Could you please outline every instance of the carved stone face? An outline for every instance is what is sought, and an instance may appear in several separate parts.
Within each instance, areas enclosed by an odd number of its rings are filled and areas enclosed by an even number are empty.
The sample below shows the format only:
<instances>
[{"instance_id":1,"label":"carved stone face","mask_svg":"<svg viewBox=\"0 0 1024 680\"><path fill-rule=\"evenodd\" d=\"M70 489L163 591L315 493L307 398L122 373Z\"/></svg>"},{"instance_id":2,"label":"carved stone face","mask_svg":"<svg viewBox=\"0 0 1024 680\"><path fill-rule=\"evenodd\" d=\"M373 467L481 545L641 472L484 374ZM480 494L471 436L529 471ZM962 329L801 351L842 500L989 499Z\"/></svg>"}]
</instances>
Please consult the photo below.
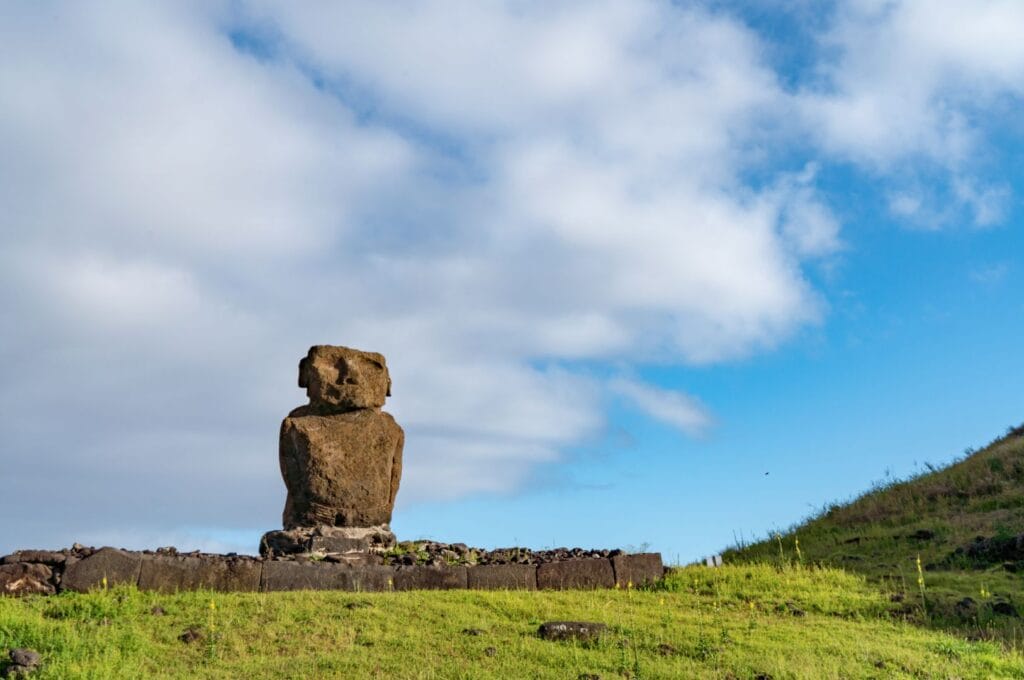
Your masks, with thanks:
<instances>
[{"instance_id":1,"label":"carved stone face","mask_svg":"<svg viewBox=\"0 0 1024 680\"><path fill-rule=\"evenodd\" d=\"M312 347L307 355L299 364L299 386L306 389L311 405L338 411L382 407L386 397L390 395L390 379L383 355L339 346L320 345Z\"/></svg>"}]
</instances>

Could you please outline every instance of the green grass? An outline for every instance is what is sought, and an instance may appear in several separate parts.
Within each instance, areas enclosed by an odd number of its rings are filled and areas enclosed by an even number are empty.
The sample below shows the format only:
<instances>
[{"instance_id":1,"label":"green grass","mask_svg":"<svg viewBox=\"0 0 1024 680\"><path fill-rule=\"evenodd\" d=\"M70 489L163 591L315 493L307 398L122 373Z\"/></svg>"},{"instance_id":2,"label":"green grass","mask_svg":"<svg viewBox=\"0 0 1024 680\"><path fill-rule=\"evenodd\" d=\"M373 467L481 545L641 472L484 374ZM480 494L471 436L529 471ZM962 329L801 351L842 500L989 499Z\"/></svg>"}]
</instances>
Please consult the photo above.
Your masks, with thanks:
<instances>
[{"instance_id":1,"label":"green grass","mask_svg":"<svg viewBox=\"0 0 1024 680\"><path fill-rule=\"evenodd\" d=\"M780 558L779 539L771 535L756 544L729 549L722 554L727 562L795 562L797 539L804 562L832 566L858 573L901 602L905 617L967 637L999 640L1018 649L1024 648L1024 625L1021 618L999 614L992 607L999 602L1011 604L1024 616L1024 572L1012 573L1001 563L970 563L954 552L977 537L1014 536L1024 532L1024 432L1019 427L978 452L968 451L964 458L942 469L926 464L927 471L910 479L876 484L872 490L849 503L832 507L781 534L782 554ZM916 562L919 555L924 567L924 602L918 586ZM957 606L965 598L973 599L973 607ZM935 534L929 538L914 537L921 530Z\"/></svg>"},{"instance_id":2,"label":"green grass","mask_svg":"<svg viewBox=\"0 0 1024 680\"><path fill-rule=\"evenodd\" d=\"M1024 678L1024 658L991 642L969 642L895 618L891 601L861 577L833 569L751 565L708 569L696 566L676 571L658 589L545 592L468 591L383 593L308 592L255 594L198 592L164 595L122 587L104 592L0 600L0 647L30 646L42 653L46 664L37 678L137 678L141 677L268 678L576 678L592 673L604 678L883 678L895 677ZM563 618L607 623L610 632L595 645L541 641L537 635L539 623ZM197 626L206 638L189 645L177 638L189 626ZM163 607L165 616L152 615L153 606Z\"/></svg>"}]
</instances>

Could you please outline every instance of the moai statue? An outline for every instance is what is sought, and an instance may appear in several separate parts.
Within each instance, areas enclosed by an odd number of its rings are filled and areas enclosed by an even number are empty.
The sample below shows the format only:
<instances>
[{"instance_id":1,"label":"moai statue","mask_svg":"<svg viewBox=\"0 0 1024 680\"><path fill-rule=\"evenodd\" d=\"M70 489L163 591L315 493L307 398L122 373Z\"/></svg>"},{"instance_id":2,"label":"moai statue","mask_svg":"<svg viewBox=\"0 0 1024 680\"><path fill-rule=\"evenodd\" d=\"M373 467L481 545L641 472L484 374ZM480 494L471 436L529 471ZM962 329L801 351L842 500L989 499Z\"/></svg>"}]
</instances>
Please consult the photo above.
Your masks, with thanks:
<instances>
[{"instance_id":1,"label":"moai statue","mask_svg":"<svg viewBox=\"0 0 1024 680\"><path fill-rule=\"evenodd\" d=\"M299 364L299 386L306 389L310 404L294 409L283 421L280 432L279 460L288 495L283 514L284 532L268 532L260 547L263 554L302 552L322 544L348 545L353 549L394 544L389 526L401 475L404 432L391 415L380 410L390 392L391 382L383 355L337 346L313 346Z\"/></svg>"}]
</instances>

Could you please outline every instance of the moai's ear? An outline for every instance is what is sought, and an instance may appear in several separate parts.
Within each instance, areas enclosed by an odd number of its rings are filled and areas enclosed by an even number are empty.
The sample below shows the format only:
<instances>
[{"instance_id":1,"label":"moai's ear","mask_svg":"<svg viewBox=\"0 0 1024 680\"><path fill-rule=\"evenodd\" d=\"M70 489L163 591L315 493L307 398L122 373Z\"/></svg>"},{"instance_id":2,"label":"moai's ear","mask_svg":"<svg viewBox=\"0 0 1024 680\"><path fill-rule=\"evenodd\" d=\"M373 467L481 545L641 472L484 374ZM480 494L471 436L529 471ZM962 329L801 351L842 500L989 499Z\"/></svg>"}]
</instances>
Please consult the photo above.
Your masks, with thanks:
<instances>
[{"instance_id":1,"label":"moai's ear","mask_svg":"<svg viewBox=\"0 0 1024 680\"><path fill-rule=\"evenodd\" d=\"M308 356L301 359L299 363L298 383L298 387L303 388L308 388L308 375L307 375L309 360Z\"/></svg>"}]
</instances>

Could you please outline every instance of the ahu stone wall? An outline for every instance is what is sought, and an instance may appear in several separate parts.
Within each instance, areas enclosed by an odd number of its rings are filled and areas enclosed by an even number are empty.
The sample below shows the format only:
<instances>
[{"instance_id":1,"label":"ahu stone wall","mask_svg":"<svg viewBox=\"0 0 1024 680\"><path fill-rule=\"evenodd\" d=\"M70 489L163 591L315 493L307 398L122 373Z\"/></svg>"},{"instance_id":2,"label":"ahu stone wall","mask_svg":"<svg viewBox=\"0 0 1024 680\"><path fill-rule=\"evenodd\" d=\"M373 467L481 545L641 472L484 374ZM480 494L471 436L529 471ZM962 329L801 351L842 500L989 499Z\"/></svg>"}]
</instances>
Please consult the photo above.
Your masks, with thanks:
<instances>
[{"instance_id":1,"label":"ahu stone wall","mask_svg":"<svg viewBox=\"0 0 1024 680\"><path fill-rule=\"evenodd\" d=\"M372 592L449 589L563 590L643 586L663 578L664 570L660 553L618 554L611 557L583 557L534 564L438 565L358 565L311 560L277 560L243 556L194 553L179 554L172 550L136 552L107 547L98 549L77 547L61 551L22 550L0 559L0 593L6 595L53 594L64 591L80 592L126 584L145 590L167 592L204 589L226 592L263 592L309 590L332 590Z\"/></svg>"}]
</instances>

